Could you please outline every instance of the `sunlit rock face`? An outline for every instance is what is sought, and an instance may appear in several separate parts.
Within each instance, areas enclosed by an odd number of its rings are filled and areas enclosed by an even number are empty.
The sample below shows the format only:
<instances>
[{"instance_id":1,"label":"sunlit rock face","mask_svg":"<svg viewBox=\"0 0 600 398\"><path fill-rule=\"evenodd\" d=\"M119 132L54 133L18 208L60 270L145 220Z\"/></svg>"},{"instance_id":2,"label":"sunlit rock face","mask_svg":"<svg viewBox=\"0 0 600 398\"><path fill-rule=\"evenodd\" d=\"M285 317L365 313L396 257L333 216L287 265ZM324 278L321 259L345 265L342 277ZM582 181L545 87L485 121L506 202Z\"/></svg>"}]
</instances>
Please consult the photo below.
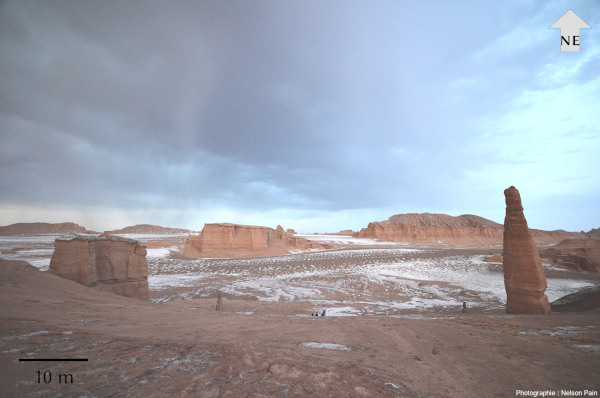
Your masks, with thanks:
<instances>
[{"instance_id":1,"label":"sunlit rock face","mask_svg":"<svg viewBox=\"0 0 600 398\"><path fill-rule=\"evenodd\" d=\"M355 237L361 238L376 239L395 242L402 242L424 244L451 244L480 246L485 245L502 245L504 229L503 225L475 215L463 215L456 217L444 214L418 213L408 213L395 215L384 221L369 223L367 227L354 234ZM568 238L580 237L584 234L559 230L555 231L543 231L534 229L530 231L536 244L552 244Z\"/></svg>"},{"instance_id":2,"label":"sunlit rock face","mask_svg":"<svg viewBox=\"0 0 600 398\"><path fill-rule=\"evenodd\" d=\"M501 242L503 230L502 225L475 215L464 215L456 217L444 214L416 213L393 215L386 221L369 223L368 227L361 230L354 235L354 237L376 239L398 242L422 243L479 244L497 244Z\"/></svg>"},{"instance_id":3,"label":"sunlit rock face","mask_svg":"<svg viewBox=\"0 0 600 398\"><path fill-rule=\"evenodd\" d=\"M96 236L66 235L55 240L55 250L51 260L49 271L70 280L102 290L141 300L149 300L148 271L146 260L146 248L135 240L118 237Z\"/></svg>"},{"instance_id":4,"label":"sunlit rock face","mask_svg":"<svg viewBox=\"0 0 600 398\"><path fill-rule=\"evenodd\" d=\"M217 258L232 257L257 257L287 254L295 250L328 249L330 245L313 242L306 239L294 236L286 232L280 226L276 229L262 226L253 226L222 223L220 224L206 224L200 235L190 235L184 245L184 256L192 258L209 257Z\"/></svg>"},{"instance_id":5,"label":"sunlit rock face","mask_svg":"<svg viewBox=\"0 0 600 398\"><path fill-rule=\"evenodd\" d=\"M505 287L507 295L506 313L515 314L546 314L552 311L547 297L544 293L547 286L546 279L542 266L541 260L524 216L520 195L516 187L512 186L504 191L506 202L506 215L504 223L503 250L503 267Z\"/></svg>"}]
</instances>

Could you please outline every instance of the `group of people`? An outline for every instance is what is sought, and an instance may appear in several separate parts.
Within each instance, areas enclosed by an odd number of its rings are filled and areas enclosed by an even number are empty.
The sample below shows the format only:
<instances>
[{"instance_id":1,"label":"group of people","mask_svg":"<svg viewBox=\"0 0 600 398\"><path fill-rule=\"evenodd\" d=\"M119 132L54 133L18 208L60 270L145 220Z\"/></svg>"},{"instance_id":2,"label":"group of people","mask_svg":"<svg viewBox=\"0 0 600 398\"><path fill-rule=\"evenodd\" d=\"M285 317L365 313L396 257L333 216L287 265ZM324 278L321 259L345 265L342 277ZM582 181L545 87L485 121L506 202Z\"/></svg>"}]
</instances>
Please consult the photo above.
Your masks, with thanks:
<instances>
[{"instance_id":1,"label":"group of people","mask_svg":"<svg viewBox=\"0 0 600 398\"><path fill-rule=\"evenodd\" d=\"M323 308L321 315L321 316L325 316L326 314L326 308ZM317 312L313 313L311 313L311 316L319 316L319 313Z\"/></svg>"}]
</instances>

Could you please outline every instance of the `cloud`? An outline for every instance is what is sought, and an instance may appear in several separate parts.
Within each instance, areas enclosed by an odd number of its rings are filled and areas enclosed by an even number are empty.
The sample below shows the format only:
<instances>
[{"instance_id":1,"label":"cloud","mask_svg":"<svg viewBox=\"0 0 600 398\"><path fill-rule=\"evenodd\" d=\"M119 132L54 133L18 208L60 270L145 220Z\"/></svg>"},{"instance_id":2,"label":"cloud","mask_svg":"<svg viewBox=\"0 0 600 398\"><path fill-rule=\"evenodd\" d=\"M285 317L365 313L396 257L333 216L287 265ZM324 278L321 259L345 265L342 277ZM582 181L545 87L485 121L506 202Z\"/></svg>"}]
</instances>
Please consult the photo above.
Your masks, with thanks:
<instances>
[{"instance_id":1,"label":"cloud","mask_svg":"<svg viewBox=\"0 0 600 398\"><path fill-rule=\"evenodd\" d=\"M536 188L540 203L555 182L571 177L574 195L589 198L599 191L596 180L586 180L597 143L597 118L591 106L597 95L598 34L594 28L587 31L578 57L562 58L549 25L570 7L594 26L599 19L587 3L541 2L516 4L467 2L417 4L406 2L383 2L376 5L340 2L171 2L167 3L91 2L36 3L10 1L0 4L0 145L0 207L39 206L57 209L86 209L102 214L122 211L122 219L155 220L174 226L192 227L204 219L214 221L214 215L257 223L279 217L310 229L328 220L334 229L370 221L363 218L409 211L456 212L495 216L501 192L511 180ZM556 164L569 163L570 175Z\"/></svg>"}]
</instances>

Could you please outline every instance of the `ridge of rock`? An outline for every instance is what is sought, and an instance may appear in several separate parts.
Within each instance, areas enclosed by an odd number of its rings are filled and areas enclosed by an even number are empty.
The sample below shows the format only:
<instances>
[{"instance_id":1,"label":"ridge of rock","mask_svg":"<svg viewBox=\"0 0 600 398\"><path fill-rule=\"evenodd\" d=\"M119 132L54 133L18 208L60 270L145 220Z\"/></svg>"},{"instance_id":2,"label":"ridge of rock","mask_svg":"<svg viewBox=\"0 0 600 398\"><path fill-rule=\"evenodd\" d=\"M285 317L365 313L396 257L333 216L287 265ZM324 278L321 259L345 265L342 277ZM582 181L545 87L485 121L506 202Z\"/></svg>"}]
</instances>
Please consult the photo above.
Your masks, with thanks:
<instances>
[{"instance_id":1,"label":"ridge of rock","mask_svg":"<svg viewBox=\"0 0 600 398\"><path fill-rule=\"evenodd\" d=\"M271 256L287 254L294 250L329 249L330 245L310 241L301 237L297 237L284 231L279 225L277 229L261 226L254 226L226 223L204 224L202 232L198 235L191 234L185 241L183 255L190 258L211 257L219 258L228 257L250 257Z\"/></svg>"},{"instance_id":2,"label":"ridge of rock","mask_svg":"<svg viewBox=\"0 0 600 398\"><path fill-rule=\"evenodd\" d=\"M136 224L138 225L123 227L125 228L109 231L105 231L104 234L108 234L112 235L117 234L145 234L168 235L172 235L190 233L191 231L187 229L176 228L166 227L156 225L146 224Z\"/></svg>"},{"instance_id":3,"label":"ridge of rock","mask_svg":"<svg viewBox=\"0 0 600 398\"><path fill-rule=\"evenodd\" d=\"M408 213L391 216L385 221L369 223L367 227L355 233L353 237L375 239L396 242L440 244L497 245L502 244L504 229L503 225L476 215L467 214L455 217L445 214L423 213ZM546 244L555 243L570 237L579 237L583 234L563 231L545 231L532 229L531 232L537 244Z\"/></svg>"},{"instance_id":4,"label":"ridge of rock","mask_svg":"<svg viewBox=\"0 0 600 398\"><path fill-rule=\"evenodd\" d=\"M503 246L503 268L505 288L507 294L506 313L511 314L550 314L551 308L548 299L544 292L547 287L546 278L542 266L541 260L525 218L519 192L515 187L511 186L504 191L506 203L506 215L504 223Z\"/></svg>"},{"instance_id":5,"label":"ridge of rock","mask_svg":"<svg viewBox=\"0 0 600 398\"><path fill-rule=\"evenodd\" d=\"M591 229L591 230L587 232L583 232L585 233L585 235L592 237L596 237L600 238L600 228Z\"/></svg>"},{"instance_id":6,"label":"ridge of rock","mask_svg":"<svg viewBox=\"0 0 600 398\"><path fill-rule=\"evenodd\" d=\"M75 223L70 222L58 223L43 223L37 222L35 223L18 223L5 226L0 226L0 236L17 235L31 235L54 234L77 233L94 233L93 231L89 231L84 227Z\"/></svg>"},{"instance_id":7,"label":"ridge of rock","mask_svg":"<svg viewBox=\"0 0 600 398\"><path fill-rule=\"evenodd\" d=\"M555 300L551 304L552 311L561 312L570 312L589 311L594 309L600 307L600 286L596 285L594 286L589 286Z\"/></svg>"},{"instance_id":8,"label":"ridge of rock","mask_svg":"<svg viewBox=\"0 0 600 398\"><path fill-rule=\"evenodd\" d=\"M398 242L422 243L487 244L498 244L502 238L502 226L490 220L473 215L463 215L456 217L444 214L420 213L410 213L391 216L387 221L369 223L367 227L354 234L355 237L362 238L377 239Z\"/></svg>"},{"instance_id":9,"label":"ridge of rock","mask_svg":"<svg viewBox=\"0 0 600 398\"><path fill-rule=\"evenodd\" d=\"M550 261L553 265L557 265L575 271L600 272L600 239L592 237L587 238L578 238L566 239L553 246L543 250L540 254L543 258Z\"/></svg>"}]
</instances>

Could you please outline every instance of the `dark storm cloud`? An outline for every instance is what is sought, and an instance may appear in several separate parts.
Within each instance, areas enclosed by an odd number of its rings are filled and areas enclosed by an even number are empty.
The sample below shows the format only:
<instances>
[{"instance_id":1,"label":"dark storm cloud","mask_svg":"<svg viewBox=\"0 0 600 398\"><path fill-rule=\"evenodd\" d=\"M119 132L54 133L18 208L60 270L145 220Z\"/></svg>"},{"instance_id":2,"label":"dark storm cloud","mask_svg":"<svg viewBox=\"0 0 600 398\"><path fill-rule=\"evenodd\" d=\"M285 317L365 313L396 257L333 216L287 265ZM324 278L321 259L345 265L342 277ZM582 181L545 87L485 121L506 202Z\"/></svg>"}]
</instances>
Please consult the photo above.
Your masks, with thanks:
<instances>
[{"instance_id":1,"label":"dark storm cloud","mask_svg":"<svg viewBox=\"0 0 600 398\"><path fill-rule=\"evenodd\" d=\"M281 208L325 210L403 206L425 210L450 208L460 201L460 180L479 158L465 151L467 144L482 132L478 120L510 110L511 101L524 89L542 86L536 76L551 59L547 49L553 44L540 40L555 13L550 3L512 4L469 2L363 2L279 1L157 2L107 1L39 2L15 1L0 4L0 131L1 203L85 204L115 208L158 207L162 205L191 208L217 203L250 212ZM577 79L583 83L592 73L591 61L582 65ZM520 46L510 45L524 33L530 41Z\"/></svg>"}]
</instances>

